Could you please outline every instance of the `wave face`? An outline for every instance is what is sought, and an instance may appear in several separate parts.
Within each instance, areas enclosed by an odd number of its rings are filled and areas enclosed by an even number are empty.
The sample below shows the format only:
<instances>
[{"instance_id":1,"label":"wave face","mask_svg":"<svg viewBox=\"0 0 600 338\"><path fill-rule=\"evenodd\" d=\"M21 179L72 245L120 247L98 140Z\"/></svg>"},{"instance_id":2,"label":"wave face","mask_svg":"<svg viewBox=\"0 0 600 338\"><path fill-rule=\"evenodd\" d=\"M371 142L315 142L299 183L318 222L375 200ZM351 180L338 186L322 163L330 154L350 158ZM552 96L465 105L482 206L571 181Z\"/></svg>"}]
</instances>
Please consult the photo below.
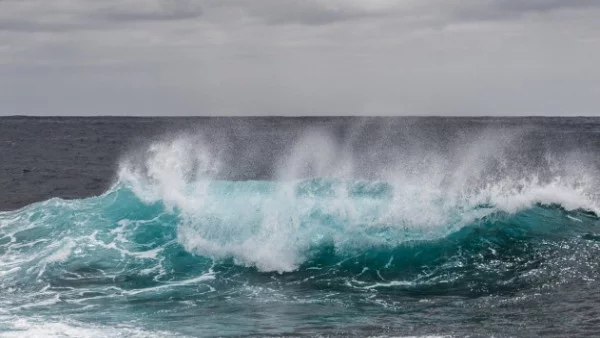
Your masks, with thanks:
<instances>
[{"instance_id":1,"label":"wave face","mask_svg":"<svg viewBox=\"0 0 600 338\"><path fill-rule=\"evenodd\" d=\"M422 157L399 156L393 166L388 158L365 165L325 132L312 131L297 140L286 157L278 160L269 180L233 180L222 177L226 163L206 140L187 134L160 140L123 157L115 186L100 196L75 200L51 199L14 211L0 213L0 293L12 295L0 300L1 331L9 335L45 333L78 336L160 336L183 335L196 336L256 333L263 335L333 333L338 335L402 332L422 334L452 334L452 312L464 315L467 306L492 315L510 303L523 308L571 288L594 289L600 276L600 236L594 166L583 165L585 156L562 156L562 160L541 169L527 160L502 162L508 154L498 146L499 139L479 142L476 147L453 158L436 153L424 153ZM403 318L381 331L375 318ZM439 331L425 330L433 322L446 322ZM306 323L302 331L295 331L299 322ZM409 314L428 313L426 318Z\"/></svg>"}]
</instances>

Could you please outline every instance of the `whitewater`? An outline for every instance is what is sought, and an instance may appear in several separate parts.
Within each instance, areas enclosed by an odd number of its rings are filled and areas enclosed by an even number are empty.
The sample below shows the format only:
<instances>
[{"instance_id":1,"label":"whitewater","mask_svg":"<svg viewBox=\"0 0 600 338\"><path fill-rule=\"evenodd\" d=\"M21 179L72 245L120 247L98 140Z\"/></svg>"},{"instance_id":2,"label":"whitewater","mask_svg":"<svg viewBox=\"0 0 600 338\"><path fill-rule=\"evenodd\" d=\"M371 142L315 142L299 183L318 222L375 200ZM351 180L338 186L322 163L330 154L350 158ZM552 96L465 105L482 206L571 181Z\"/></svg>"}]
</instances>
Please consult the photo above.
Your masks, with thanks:
<instances>
[{"instance_id":1,"label":"whitewater","mask_svg":"<svg viewBox=\"0 0 600 338\"><path fill-rule=\"evenodd\" d=\"M180 128L139 141L121 153L112 184L100 195L75 199L51 198L0 215L0 336L104 337L109 336L313 336L592 336L598 329L600 261L599 128L585 123L541 127L495 124L446 130L443 123L359 120L336 128L311 122L292 133L269 136L278 126L257 132L249 123L232 123L227 129L211 125ZM573 314L558 315L565 309L571 309Z\"/></svg>"}]
</instances>

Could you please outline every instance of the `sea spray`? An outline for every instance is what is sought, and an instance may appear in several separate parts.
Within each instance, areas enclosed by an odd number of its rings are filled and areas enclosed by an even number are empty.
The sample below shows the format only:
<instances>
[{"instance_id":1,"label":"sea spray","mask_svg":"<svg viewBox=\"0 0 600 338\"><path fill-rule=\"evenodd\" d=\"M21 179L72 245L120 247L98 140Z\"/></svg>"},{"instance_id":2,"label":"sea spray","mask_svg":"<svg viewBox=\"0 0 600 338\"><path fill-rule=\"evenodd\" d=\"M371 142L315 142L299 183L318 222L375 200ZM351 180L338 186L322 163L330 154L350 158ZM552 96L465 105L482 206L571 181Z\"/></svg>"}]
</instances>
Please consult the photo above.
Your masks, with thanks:
<instances>
[{"instance_id":1,"label":"sea spray","mask_svg":"<svg viewBox=\"0 0 600 338\"><path fill-rule=\"evenodd\" d=\"M596 156L584 151L559 150L530 142L529 130L516 128L446 135L447 142L434 141L414 130L370 129L359 125L342 137L320 127L290 136L289 145L265 164L231 156L230 151L254 154L270 150L265 142L241 144L206 131L176 133L157 138L124 154L113 186L100 196L71 200L54 198L0 214L0 291L11 296L0 299L0 318L8 331L33 334L42 330L150 335L214 335L228 327L232 311L242 318L232 334L264 330L251 327L258 313L271 313L274 333L289 332L298 320L323 324L361 320L363 310L395 318L413 311L427 313L433 321L443 322L445 317L434 312L439 308L465 312L464 299L477 300L478 310L537 301L555 289L592 288L600 277L600 258ZM269 168L263 179L232 179L257 168ZM180 324L163 329L154 325L172 320Z\"/></svg>"}]
</instances>

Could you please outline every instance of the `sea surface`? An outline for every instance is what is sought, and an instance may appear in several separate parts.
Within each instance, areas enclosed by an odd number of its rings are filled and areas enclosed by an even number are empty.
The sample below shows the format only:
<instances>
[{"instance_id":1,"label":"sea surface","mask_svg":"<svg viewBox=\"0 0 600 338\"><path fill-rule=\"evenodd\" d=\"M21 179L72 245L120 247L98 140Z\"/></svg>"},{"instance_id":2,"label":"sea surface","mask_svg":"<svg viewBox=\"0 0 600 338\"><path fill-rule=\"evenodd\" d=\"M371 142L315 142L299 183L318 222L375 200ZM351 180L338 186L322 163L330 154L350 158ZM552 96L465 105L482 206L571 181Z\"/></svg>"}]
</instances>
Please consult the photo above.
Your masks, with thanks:
<instances>
[{"instance_id":1,"label":"sea surface","mask_svg":"<svg viewBox=\"0 0 600 338\"><path fill-rule=\"evenodd\" d=\"M0 337L210 337L214 336L431 337L599 337L600 326L600 118L215 118L21 117L0 117L0 236Z\"/></svg>"}]
</instances>

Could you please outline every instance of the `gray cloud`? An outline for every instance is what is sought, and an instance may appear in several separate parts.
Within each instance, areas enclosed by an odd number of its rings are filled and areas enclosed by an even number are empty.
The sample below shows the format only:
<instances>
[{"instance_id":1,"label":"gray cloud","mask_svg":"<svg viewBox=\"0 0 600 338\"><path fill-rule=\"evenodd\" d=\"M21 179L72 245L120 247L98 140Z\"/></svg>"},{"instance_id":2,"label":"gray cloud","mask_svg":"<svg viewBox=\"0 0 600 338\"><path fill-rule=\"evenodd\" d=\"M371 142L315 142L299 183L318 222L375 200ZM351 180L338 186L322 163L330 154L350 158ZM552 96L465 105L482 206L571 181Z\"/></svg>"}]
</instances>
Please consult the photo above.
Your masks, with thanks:
<instances>
[{"instance_id":1,"label":"gray cloud","mask_svg":"<svg viewBox=\"0 0 600 338\"><path fill-rule=\"evenodd\" d=\"M561 0L530 0L522 1L500 0L494 0L491 7L491 11L497 9L506 12L512 12L535 11L540 12L560 9L565 8L590 7L595 7L600 6L599 2L595 0L571 0L567 1Z\"/></svg>"},{"instance_id":2,"label":"gray cloud","mask_svg":"<svg viewBox=\"0 0 600 338\"><path fill-rule=\"evenodd\" d=\"M470 115L493 114L597 114L600 106L600 72L596 59L600 52L600 2L580 0L521 0L268 0L0 0L0 114L135 114L139 115L246 114L308 115L321 114L451 114Z\"/></svg>"},{"instance_id":3,"label":"gray cloud","mask_svg":"<svg viewBox=\"0 0 600 338\"><path fill-rule=\"evenodd\" d=\"M70 23L43 23L10 19L5 18L0 21L0 31L32 32L59 32L70 31L74 29L79 29L89 27L89 25L85 25Z\"/></svg>"},{"instance_id":4,"label":"gray cloud","mask_svg":"<svg viewBox=\"0 0 600 338\"><path fill-rule=\"evenodd\" d=\"M594 7L600 7L600 1L592 0L525 0L521 1L507 0L484 0L477 2L480 4L474 4L458 6L454 12L457 20L497 20L518 17L523 15L548 12L566 9L572 9Z\"/></svg>"},{"instance_id":5,"label":"gray cloud","mask_svg":"<svg viewBox=\"0 0 600 338\"><path fill-rule=\"evenodd\" d=\"M0 30L33 31L64 31L82 29L97 29L108 23L125 23L137 21L172 21L192 19L199 19L206 13L215 14L224 22L244 19L240 14L273 25L291 24L306 25L324 25L340 22L381 17L389 17L397 20L416 21L425 26L454 23L459 23L463 21L508 19L527 14L573 8L600 7L600 1L592 0L437 0L419 1L415 0L399 1L377 0L366 1L360 0L155 0L108 0L104 1L90 0L59 0L55 1L31 0L1 0L0 5ZM234 14L218 16L222 12Z\"/></svg>"},{"instance_id":6,"label":"gray cloud","mask_svg":"<svg viewBox=\"0 0 600 338\"><path fill-rule=\"evenodd\" d=\"M226 7L240 9L249 16L258 18L269 24L290 24L313 25L322 25L340 21L344 21L372 16L376 14L382 14L370 11L360 6L353 5L352 0L346 3L336 0L331 1L315 0L286 0L282 1L270 0L263 0L251 2L242 0L226 0L218 2L210 1L206 2L207 8L212 9Z\"/></svg>"},{"instance_id":7,"label":"gray cloud","mask_svg":"<svg viewBox=\"0 0 600 338\"><path fill-rule=\"evenodd\" d=\"M61 0L53 1L31 0L2 0L0 4L0 31L43 32L53 31L58 32L91 29L101 29L108 24L125 23L140 21L174 21L199 18L204 14L199 0L106 0L102 1L92 0Z\"/></svg>"},{"instance_id":8,"label":"gray cloud","mask_svg":"<svg viewBox=\"0 0 600 338\"><path fill-rule=\"evenodd\" d=\"M117 3L106 2L107 5L100 8L94 13L90 13L90 16L94 18L106 19L112 21L124 22L146 20L181 20L197 18L204 14L199 1L191 0L159 0L148 6L147 2L133 1L129 0L130 2L127 7Z\"/></svg>"},{"instance_id":9,"label":"gray cloud","mask_svg":"<svg viewBox=\"0 0 600 338\"><path fill-rule=\"evenodd\" d=\"M600 1L594 0L445 0L431 0L419 1L415 0L399 1L375 0L368 1L346 0L260 0L256 1L234 0L209 1L202 1L207 8L229 7L239 8L248 15L259 19L269 24L288 24L321 25L344 21L384 16L393 17L398 20L410 20L416 18L424 18L420 22L430 24L436 22L454 23L463 21L482 20L496 20L512 18L527 14L573 8L600 7Z\"/></svg>"}]
</instances>

